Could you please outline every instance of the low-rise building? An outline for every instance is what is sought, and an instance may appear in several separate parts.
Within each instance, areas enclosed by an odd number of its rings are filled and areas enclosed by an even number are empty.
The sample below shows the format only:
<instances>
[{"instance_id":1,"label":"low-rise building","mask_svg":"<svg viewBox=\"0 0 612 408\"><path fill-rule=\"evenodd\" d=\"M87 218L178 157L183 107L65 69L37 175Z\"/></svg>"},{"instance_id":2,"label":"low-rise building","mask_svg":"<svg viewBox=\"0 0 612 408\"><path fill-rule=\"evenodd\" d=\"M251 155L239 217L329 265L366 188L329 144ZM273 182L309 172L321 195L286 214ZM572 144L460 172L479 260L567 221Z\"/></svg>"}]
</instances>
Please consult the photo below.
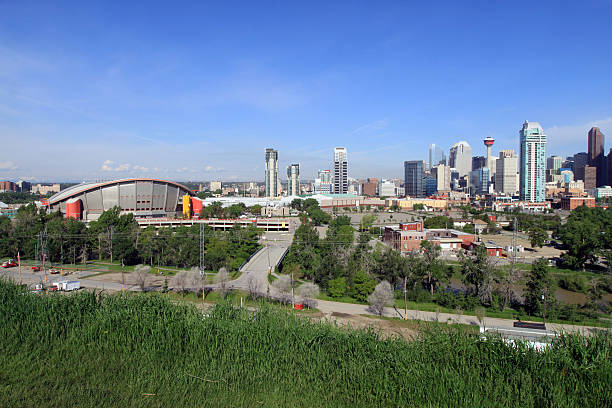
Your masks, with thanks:
<instances>
[{"instance_id":1,"label":"low-rise building","mask_svg":"<svg viewBox=\"0 0 612 408\"><path fill-rule=\"evenodd\" d=\"M596 204L594 197L584 197L570 196L566 196L561 198L561 209L570 211L575 209L583 205L593 208Z\"/></svg>"},{"instance_id":2,"label":"low-rise building","mask_svg":"<svg viewBox=\"0 0 612 408\"><path fill-rule=\"evenodd\" d=\"M597 188L589 190L589 194L593 196L595 198L599 198L612 197L612 187L610 186L605 186Z\"/></svg>"},{"instance_id":3,"label":"low-rise building","mask_svg":"<svg viewBox=\"0 0 612 408\"><path fill-rule=\"evenodd\" d=\"M426 239L426 233L425 233L422 221L417 221L415 222L401 223L397 226L386 226L384 230L383 241L397 250L401 252L408 252L419 251L421 247L421 242Z\"/></svg>"}]
</instances>

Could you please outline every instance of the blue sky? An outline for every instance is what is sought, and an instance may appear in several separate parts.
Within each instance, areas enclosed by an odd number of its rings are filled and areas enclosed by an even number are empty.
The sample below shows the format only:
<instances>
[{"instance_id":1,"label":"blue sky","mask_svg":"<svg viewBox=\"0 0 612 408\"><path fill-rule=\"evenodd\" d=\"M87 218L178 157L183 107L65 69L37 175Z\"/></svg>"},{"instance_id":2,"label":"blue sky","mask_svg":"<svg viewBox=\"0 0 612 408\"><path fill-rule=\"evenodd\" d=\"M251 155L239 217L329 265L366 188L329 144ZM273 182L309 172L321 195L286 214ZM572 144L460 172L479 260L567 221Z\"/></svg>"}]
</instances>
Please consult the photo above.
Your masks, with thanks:
<instances>
[{"instance_id":1,"label":"blue sky","mask_svg":"<svg viewBox=\"0 0 612 408\"><path fill-rule=\"evenodd\" d=\"M0 135L4 152L0 160L0 179L85 180L134 176L147 176L183 180L263 180L264 148L278 148L282 175L287 164L301 162L303 179L313 178L317 168L329 168L335 145L348 147L350 177L401 177L403 160L426 159L428 144L435 143L447 149L458 140L467 140L476 154L484 154L483 138L490 135L497 140L493 150L518 147L518 131L524 120L539 121L549 136L549 153L565 155L586 150L586 131L595 124L612 139L612 1L560 2L483 1L479 2L357 2L141 2L40 2L0 0Z\"/></svg>"}]
</instances>

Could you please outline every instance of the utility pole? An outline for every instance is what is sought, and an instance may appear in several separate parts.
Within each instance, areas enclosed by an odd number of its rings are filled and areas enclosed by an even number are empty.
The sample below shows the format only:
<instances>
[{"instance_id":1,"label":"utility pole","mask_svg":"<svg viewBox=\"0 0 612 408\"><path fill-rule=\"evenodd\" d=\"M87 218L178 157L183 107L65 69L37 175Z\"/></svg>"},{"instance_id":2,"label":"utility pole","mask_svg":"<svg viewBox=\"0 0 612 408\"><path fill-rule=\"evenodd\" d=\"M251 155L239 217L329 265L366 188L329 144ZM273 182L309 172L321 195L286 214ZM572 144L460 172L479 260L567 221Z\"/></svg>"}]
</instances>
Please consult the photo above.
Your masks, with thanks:
<instances>
[{"instance_id":1,"label":"utility pole","mask_svg":"<svg viewBox=\"0 0 612 408\"><path fill-rule=\"evenodd\" d=\"M200 267L200 275L202 280L204 281L206 276L205 273L205 251L204 228L204 223L200 221L200 261L199 259ZM202 300L204 300L205 295L204 284L202 286Z\"/></svg>"},{"instance_id":2,"label":"utility pole","mask_svg":"<svg viewBox=\"0 0 612 408\"><path fill-rule=\"evenodd\" d=\"M112 247L113 241L114 227L111 225L109 228L109 237L110 255L110 261L112 265L113 259L113 249Z\"/></svg>"},{"instance_id":3,"label":"utility pole","mask_svg":"<svg viewBox=\"0 0 612 408\"><path fill-rule=\"evenodd\" d=\"M404 320L407 320L407 278L405 275L404 280L404 285L403 289L404 295Z\"/></svg>"}]
</instances>

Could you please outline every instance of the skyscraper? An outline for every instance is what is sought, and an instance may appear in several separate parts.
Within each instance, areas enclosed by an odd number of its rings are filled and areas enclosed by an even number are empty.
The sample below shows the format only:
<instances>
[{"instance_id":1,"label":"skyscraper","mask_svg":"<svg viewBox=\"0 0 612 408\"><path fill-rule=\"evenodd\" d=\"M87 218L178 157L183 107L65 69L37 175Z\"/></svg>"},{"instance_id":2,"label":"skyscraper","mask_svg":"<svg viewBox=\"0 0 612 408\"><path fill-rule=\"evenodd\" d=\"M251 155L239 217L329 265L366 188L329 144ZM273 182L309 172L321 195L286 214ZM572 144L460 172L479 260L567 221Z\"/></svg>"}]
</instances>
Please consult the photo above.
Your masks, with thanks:
<instances>
[{"instance_id":1,"label":"skyscraper","mask_svg":"<svg viewBox=\"0 0 612 408\"><path fill-rule=\"evenodd\" d=\"M472 196L479 195L484 195L488 194L489 190L490 180L490 170L486 167L481 167L481 168L474 170L470 172L470 182L469 191Z\"/></svg>"},{"instance_id":2,"label":"skyscraper","mask_svg":"<svg viewBox=\"0 0 612 408\"><path fill-rule=\"evenodd\" d=\"M562 157L554 155L548 157L547 162L547 170L557 170L561 168L562 166Z\"/></svg>"},{"instance_id":3,"label":"skyscraper","mask_svg":"<svg viewBox=\"0 0 612 408\"><path fill-rule=\"evenodd\" d=\"M451 147L450 151L449 160L449 166L458 170L460 177L467 176L472 169L472 149L468 143L464 141L460 141Z\"/></svg>"},{"instance_id":4,"label":"skyscraper","mask_svg":"<svg viewBox=\"0 0 612 408\"><path fill-rule=\"evenodd\" d=\"M517 191L516 175L517 173L517 164L518 160L513 150L500 150L499 157L496 162L495 187L495 191L507 195L514 195Z\"/></svg>"},{"instance_id":5,"label":"skyscraper","mask_svg":"<svg viewBox=\"0 0 612 408\"><path fill-rule=\"evenodd\" d=\"M588 162L589 166L597 167L596 174L596 180L597 188L606 184L606 166L604 148L604 143L605 137L598 127L592 127L588 133Z\"/></svg>"},{"instance_id":6,"label":"skyscraper","mask_svg":"<svg viewBox=\"0 0 612 408\"><path fill-rule=\"evenodd\" d=\"M271 148L265 148L265 193L266 197L275 197L279 195L279 191L278 162L278 151Z\"/></svg>"},{"instance_id":7,"label":"skyscraper","mask_svg":"<svg viewBox=\"0 0 612 408\"><path fill-rule=\"evenodd\" d=\"M300 195L300 164L292 164L287 167L287 178L288 182L287 187L287 196Z\"/></svg>"},{"instance_id":8,"label":"skyscraper","mask_svg":"<svg viewBox=\"0 0 612 408\"><path fill-rule=\"evenodd\" d=\"M444 191L449 191L451 187L451 172L450 167L443 164L438 164L440 165L435 166L432 171L436 178L437 182L437 192Z\"/></svg>"},{"instance_id":9,"label":"skyscraper","mask_svg":"<svg viewBox=\"0 0 612 408\"><path fill-rule=\"evenodd\" d=\"M519 133L520 137L520 197L522 201L537 202L545 202L546 169L546 146L547 140L542 128L537 122L531 122L525 121Z\"/></svg>"},{"instance_id":10,"label":"skyscraper","mask_svg":"<svg viewBox=\"0 0 612 408\"><path fill-rule=\"evenodd\" d=\"M423 178L423 169L424 171L423 161L404 161L405 179L405 195L412 197L423 197L424 193Z\"/></svg>"},{"instance_id":11,"label":"skyscraper","mask_svg":"<svg viewBox=\"0 0 612 408\"><path fill-rule=\"evenodd\" d=\"M345 147L341 147L334 148L333 193L336 194L346 194L348 191L348 174L347 151Z\"/></svg>"},{"instance_id":12,"label":"skyscraper","mask_svg":"<svg viewBox=\"0 0 612 408\"><path fill-rule=\"evenodd\" d=\"M439 164L446 164L446 157L442 148L441 148L435 144L430 144L429 149L428 165L428 169L432 169Z\"/></svg>"}]
</instances>

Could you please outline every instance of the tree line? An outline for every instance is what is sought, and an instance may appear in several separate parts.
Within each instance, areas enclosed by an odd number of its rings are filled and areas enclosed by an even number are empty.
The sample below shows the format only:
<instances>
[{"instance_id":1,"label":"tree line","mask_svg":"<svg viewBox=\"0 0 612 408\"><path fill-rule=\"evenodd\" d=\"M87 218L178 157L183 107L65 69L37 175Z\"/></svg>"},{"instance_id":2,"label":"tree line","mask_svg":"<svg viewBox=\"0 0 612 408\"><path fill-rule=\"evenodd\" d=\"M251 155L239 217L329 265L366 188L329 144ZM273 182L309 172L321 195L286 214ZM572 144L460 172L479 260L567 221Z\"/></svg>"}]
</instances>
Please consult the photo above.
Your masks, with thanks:
<instances>
[{"instance_id":1,"label":"tree line","mask_svg":"<svg viewBox=\"0 0 612 408\"><path fill-rule=\"evenodd\" d=\"M320 238L313 222L305 221L296 231L292 245L281 266L281 272L318 284L329 296L339 298L348 296L362 302L366 302L379 282L389 282L397 298L403 298L405 293L408 300L420 302L432 302L447 308L466 310L475 310L478 306L501 311L510 309L538 316L546 312L547 316L567 320L577 320L586 317L595 317L598 312L608 310L601 301L602 289L610 285L594 283L587 293L590 302L582 308L559 304L554 295L556 286L546 259L535 261L529 271L521 271L515 265L499 266L494 257L489 257L483 244L470 253L460 252L458 265L450 265L441 259L441 248L426 240L422 241L421 251L405 255L380 243L373 247L370 243L370 233L366 230L357 235L347 216L339 216L330 221L326 238ZM451 285L451 277L458 275L464 289L458 289L456 285ZM525 288L521 290L521 283L525 283Z\"/></svg>"},{"instance_id":2,"label":"tree line","mask_svg":"<svg viewBox=\"0 0 612 408\"><path fill-rule=\"evenodd\" d=\"M200 266L200 225L156 228L152 226L141 229L132 214L120 214L119 206L103 212L98 220L90 222L88 227L81 221L65 218L57 212L47 214L44 209L39 210L32 204L20 208L12 221L6 216L0 217L0 257L17 258L18 251L22 259L44 259L48 262L66 264L85 263L89 260L106 259L113 261L120 261L126 265L147 264L153 266L174 266L183 267ZM260 231L253 226L243 228L237 225L225 232L214 231L206 225L203 232L205 253L204 258L206 270L217 270L222 267L235 271L253 253L258 249Z\"/></svg>"}]
</instances>

